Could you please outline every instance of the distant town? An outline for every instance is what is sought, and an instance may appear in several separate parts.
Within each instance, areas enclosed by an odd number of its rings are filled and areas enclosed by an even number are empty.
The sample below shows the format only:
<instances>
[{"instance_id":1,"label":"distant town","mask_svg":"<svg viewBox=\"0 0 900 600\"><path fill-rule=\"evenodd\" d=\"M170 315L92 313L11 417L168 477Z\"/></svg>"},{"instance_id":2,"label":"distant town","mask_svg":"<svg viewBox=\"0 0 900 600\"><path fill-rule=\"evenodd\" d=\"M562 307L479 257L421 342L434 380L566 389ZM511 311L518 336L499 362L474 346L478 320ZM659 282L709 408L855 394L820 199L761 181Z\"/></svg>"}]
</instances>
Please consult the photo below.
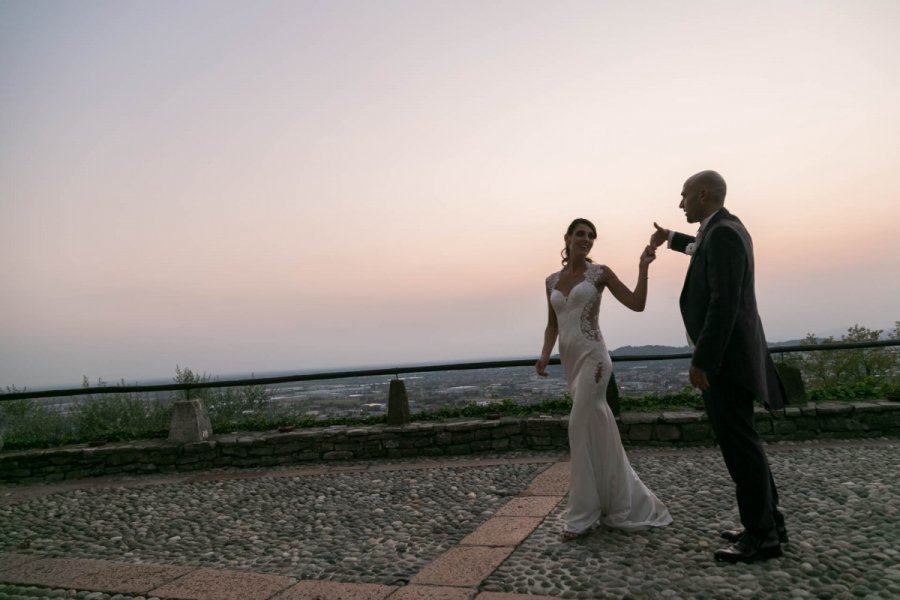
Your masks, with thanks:
<instances>
[{"instance_id":1,"label":"distant town","mask_svg":"<svg viewBox=\"0 0 900 600\"><path fill-rule=\"evenodd\" d=\"M562 366L550 365L547 377L538 377L528 359L529 366L459 370L415 371L415 366L406 365L390 366L402 370L399 378L403 380L411 412L431 412L446 408L461 408L471 404L484 405L495 402L509 401L522 405L536 404L546 400L564 397L568 391ZM315 420L384 415L387 409L390 382L397 377L392 374L357 377L343 377L336 371L337 378L264 384L268 408L276 413L287 413ZM683 391L687 385L690 349L686 347L654 346L625 346L612 351L613 369L620 396L636 397L677 393ZM282 379L305 374L293 371L215 376L211 381L226 380ZM53 407L60 412L68 412L78 397L49 397L37 400L39 404ZM157 393L156 399L172 401L180 394L174 391ZM801 339L771 344L775 346L800 345ZM356 372L388 370L383 367L359 367ZM145 381L145 385L168 384L172 381ZM84 388L86 397L91 394L89 386ZM486 362L502 363L502 358ZM259 408L253 407L244 412L253 412Z\"/></svg>"},{"instance_id":2,"label":"distant town","mask_svg":"<svg viewBox=\"0 0 900 600\"><path fill-rule=\"evenodd\" d=\"M548 377L539 377L532 367L515 367L402 374L411 412L432 411L444 408L458 408L473 403L482 405L509 399L518 404L530 404L567 394L567 386L561 365L548 367ZM283 408L296 412L298 403L302 403L304 416L316 419L356 416L377 416L386 412L391 376L378 376L288 383L270 386L272 401ZM688 358L650 361L614 362L613 368L621 396L632 396L673 393L681 390L687 383ZM688 348L654 347L623 348L613 352L612 356L632 354L674 354L687 352Z\"/></svg>"}]
</instances>

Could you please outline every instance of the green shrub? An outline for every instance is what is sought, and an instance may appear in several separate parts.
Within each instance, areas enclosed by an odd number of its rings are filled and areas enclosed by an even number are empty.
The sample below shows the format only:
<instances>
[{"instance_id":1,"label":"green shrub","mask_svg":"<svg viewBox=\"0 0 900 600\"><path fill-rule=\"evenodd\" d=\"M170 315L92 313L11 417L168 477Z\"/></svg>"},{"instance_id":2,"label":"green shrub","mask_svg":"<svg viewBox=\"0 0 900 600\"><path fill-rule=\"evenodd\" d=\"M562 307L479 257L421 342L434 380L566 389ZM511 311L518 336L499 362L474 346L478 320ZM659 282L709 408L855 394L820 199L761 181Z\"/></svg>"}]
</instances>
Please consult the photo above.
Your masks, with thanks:
<instances>
[{"instance_id":1,"label":"green shrub","mask_svg":"<svg viewBox=\"0 0 900 600\"><path fill-rule=\"evenodd\" d=\"M484 417L491 414L498 414L502 416L525 416L533 414L545 414L558 412L559 408L557 405L564 407L564 412L568 412L571 407L571 401L564 399L550 400L535 404L526 405L514 403L510 398L499 401L482 404L471 402L460 408L445 407L432 411L420 411L410 416L412 421L429 421L468 417L473 418Z\"/></svg>"},{"instance_id":2,"label":"green shrub","mask_svg":"<svg viewBox=\"0 0 900 600\"><path fill-rule=\"evenodd\" d=\"M701 395L691 387L686 385L678 393L661 395L653 394L636 397L627 396L620 399L621 408L622 412L649 412L680 409L703 409L703 401Z\"/></svg>"},{"instance_id":3,"label":"green shrub","mask_svg":"<svg viewBox=\"0 0 900 600\"><path fill-rule=\"evenodd\" d=\"M900 396L900 383L872 377L870 377L842 385L837 385L817 388L807 393L808 399L815 402L828 401L846 401L893 398Z\"/></svg>"},{"instance_id":4,"label":"green shrub","mask_svg":"<svg viewBox=\"0 0 900 600\"><path fill-rule=\"evenodd\" d=\"M0 427L4 440L4 448L9 449L40 447L69 443L74 438L72 428L63 415L53 407L39 404L34 400L28 399L7 401L0 403Z\"/></svg>"},{"instance_id":5,"label":"green shrub","mask_svg":"<svg viewBox=\"0 0 900 600\"><path fill-rule=\"evenodd\" d=\"M161 402L144 398L140 396L124 394L123 395L89 396L73 406L70 416L79 438L88 441L98 440L111 441L141 438L164 437L167 433L171 416L171 406L164 406Z\"/></svg>"}]
</instances>

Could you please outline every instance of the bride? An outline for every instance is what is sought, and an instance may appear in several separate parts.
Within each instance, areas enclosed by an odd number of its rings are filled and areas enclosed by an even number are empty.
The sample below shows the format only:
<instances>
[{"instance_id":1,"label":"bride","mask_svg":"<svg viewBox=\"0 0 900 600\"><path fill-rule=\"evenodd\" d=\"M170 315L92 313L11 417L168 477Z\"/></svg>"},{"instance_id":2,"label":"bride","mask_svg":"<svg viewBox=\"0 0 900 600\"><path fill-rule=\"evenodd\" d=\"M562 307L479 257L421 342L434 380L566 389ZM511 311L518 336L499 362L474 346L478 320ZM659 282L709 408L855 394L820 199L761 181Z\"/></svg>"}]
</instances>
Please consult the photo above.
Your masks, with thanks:
<instances>
[{"instance_id":1,"label":"bride","mask_svg":"<svg viewBox=\"0 0 900 600\"><path fill-rule=\"evenodd\" d=\"M571 462L570 486L563 538L572 539L588 532L597 523L620 529L633 529L665 526L673 521L666 507L641 481L631 466L623 448L615 419L606 400L606 389L612 373L612 363L598 324L601 294L605 288L623 305L635 311L643 311L646 301L649 264L655 259L655 250L648 245L640 257L638 283L632 292L608 267L594 264L588 256L596 237L596 227L587 219L574 219L564 236L565 247L561 252L563 269L546 278L548 318L541 355L535 365L538 375L545 376L552 349L559 337L559 352L573 402L568 427Z\"/></svg>"}]
</instances>

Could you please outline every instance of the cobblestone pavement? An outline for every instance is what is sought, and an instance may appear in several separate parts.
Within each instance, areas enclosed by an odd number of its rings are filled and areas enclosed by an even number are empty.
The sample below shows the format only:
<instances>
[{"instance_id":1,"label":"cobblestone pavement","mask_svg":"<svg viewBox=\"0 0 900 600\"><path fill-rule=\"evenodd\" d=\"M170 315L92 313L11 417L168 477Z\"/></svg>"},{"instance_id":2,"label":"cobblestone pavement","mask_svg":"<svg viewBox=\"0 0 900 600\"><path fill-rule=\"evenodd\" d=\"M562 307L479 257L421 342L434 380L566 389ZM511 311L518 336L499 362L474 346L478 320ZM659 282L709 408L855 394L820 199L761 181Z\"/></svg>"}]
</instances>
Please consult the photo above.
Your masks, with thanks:
<instances>
[{"instance_id":1,"label":"cobblestone pavement","mask_svg":"<svg viewBox=\"0 0 900 600\"><path fill-rule=\"evenodd\" d=\"M417 598L499 600L538 596L564 598L900 598L900 439L866 440L822 443L780 443L767 446L790 536L783 558L750 565L714 563L711 552L726 545L717 533L738 523L732 485L717 449L630 449L629 456L640 477L668 505L675 521L668 528L628 533L599 528L572 543L560 539L568 478L567 456L551 453L518 452L439 459L332 463L298 467L75 481L56 484L0 487L0 600L75 597L91 600L173 598L204 600L382 598L400 600Z\"/></svg>"}]
</instances>

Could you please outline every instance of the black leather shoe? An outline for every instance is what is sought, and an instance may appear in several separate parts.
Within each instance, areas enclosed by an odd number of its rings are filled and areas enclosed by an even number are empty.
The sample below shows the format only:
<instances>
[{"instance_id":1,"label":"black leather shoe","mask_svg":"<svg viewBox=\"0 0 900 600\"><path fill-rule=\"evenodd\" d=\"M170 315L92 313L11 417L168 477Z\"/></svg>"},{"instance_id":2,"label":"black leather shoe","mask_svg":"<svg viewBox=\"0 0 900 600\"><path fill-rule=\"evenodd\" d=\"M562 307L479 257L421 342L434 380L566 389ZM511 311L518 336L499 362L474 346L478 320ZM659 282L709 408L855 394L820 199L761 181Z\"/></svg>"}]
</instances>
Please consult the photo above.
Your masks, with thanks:
<instances>
[{"instance_id":1,"label":"black leather shoe","mask_svg":"<svg viewBox=\"0 0 900 600\"><path fill-rule=\"evenodd\" d=\"M716 551L714 557L716 561L723 561L733 563L743 562L748 563L775 558L782 556L782 551L780 543L766 545L747 533L743 533L737 542L732 546L728 548Z\"/></svg>"},{"instance_id":2,"label":"black leather shoe","mask_svg":"<svg viewBox=\"0 0 900 600\"><path fill-rule=\"evenodd\" d=\"M744 533L744 530L740 529L734 529L732 530L727 530L720 532L720 537L732 543L736 543ZM786 528L783 526L777 526L776 530L780 544L788 544L788 536Z\"/></svg>"}]
</instances>

